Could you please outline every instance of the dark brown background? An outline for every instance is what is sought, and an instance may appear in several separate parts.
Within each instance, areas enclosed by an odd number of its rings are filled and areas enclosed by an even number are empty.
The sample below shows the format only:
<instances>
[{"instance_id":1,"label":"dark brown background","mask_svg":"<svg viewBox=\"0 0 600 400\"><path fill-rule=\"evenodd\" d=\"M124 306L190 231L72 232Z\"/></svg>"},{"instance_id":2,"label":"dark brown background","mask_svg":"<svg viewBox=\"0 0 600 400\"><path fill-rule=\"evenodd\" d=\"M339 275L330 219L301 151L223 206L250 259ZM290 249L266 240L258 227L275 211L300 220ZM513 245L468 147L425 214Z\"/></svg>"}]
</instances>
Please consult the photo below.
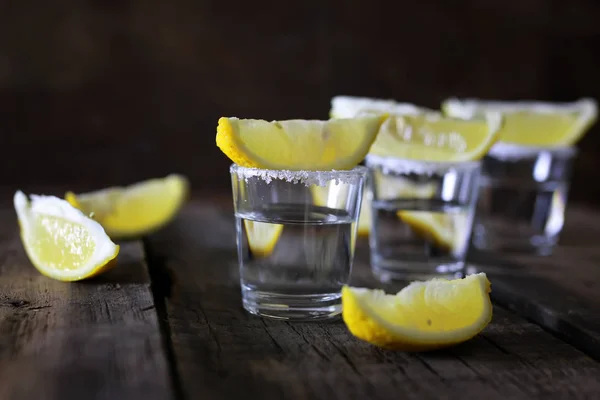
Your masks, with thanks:
<instances>
[{"instance_id":1,"label":"dark brown background","mask_svg":"<svg viewBox=\"0 0 600 400\"><path fill-rule=\"evenodd\" d=\"M304 1L142 0L119 1L81 0L6 0L0 2L0 130L3 154L0 158L0 183L11 188L35 188L58 183L90 188L111 184L123 184L176 171L189 176L196 190L229 192L228 161L214 145L216 121L220 115L271 119L327 117L330 97L337 94L389 97L433 107L449 95L491 98L566 101L585 96L600 98L600 2L596 0L539 0L489 1L476 0L348 1L338 0ZM596 126L580 144L583 153L577 163L573 199L595 203L600 190L596 172L600 129Z\"/></svg>"}]
</instances>

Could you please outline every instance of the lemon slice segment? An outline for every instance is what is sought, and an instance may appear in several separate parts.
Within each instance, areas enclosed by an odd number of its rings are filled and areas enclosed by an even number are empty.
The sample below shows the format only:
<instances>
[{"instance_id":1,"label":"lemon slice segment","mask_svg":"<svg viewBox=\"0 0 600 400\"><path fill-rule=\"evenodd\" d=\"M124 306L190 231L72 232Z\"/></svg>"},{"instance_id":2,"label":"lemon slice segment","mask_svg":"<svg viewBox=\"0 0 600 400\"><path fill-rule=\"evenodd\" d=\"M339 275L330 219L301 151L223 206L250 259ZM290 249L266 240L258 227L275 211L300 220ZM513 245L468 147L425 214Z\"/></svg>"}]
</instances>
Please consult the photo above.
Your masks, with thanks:
<instances>
[{"instance_id":1,"label":"lemon slice segment","mask_svg":"<svg viewBox=\"0 0 600 400\"><path fill-rule=\"evenodd\" d=\"M367 194L365 193L362 200L359 219L358 221L357 232L358 236L364 237L369 235L372 221L372 217L371 200Z\"/></svg>"},{"instance_id":2,"label":"lemon slice segment","mask_svg":"<svg viewBox=\"0 0 600 400\"><path fill-rule=\"evenodd\" d=\"M102 225L111 238L120 239L143 236L155 231L170 221L180 209L188 196L189 186L187 180L182 176L174 174L164 178L147 180L125 187L112 187L93 192L75 195L72 191L65 194L65 198L68 202L88 215L93 213L94 218Z\"/></svg>"},{"instance_id":3,"label":"lemon slice segment","mask_svg":"<svg viewBox=\"0 0 600 400\"><path fill-rule=\"evenodd\" d=\"M437 246L454 254L462 254L467 246L468 236L465 231L468 227L467 215L457 214L451 214L421 211L399 211L397 214L401 220L411 226L416 234L426 239L432 240Z\"/></svg>"},{"instance_id":4,"label":"lemon slice segment","mask_svg":"<svg viewBox=\"0 0 600 400\"><path fill-rule=\"evenodd\" d=\"M529 146L548 147L570 146L578 142L597 120L597 104L595 100L587 98L568 103L559 103L524 101L507 102L470 99L461 100L453 98L445 100L442 104L442 109L447 115L464 118L469 118L490 111L501 112L504 116L504 123L500 133L500 141L510 143Z\"/></svg>"},{"instance_id":5,"label":"lemon slice segment","mask_svg":"<svg viewBox=\"0 0 600 400\"><path fill-rule=\"evenodd\" d=\"M283 231L283 224L276 224L260 222L256 221L244 220L244 227L246 231L248 243L253 256L256 258L268 257L273 251Z\"/></svg>"},{"instance_id":6,"label":"lemon slice segment","mask_svg":"<svg viewBox=\"0 0 600 400\"><path fill-rule=\"evenodd\" d=\"M375 138L383 119L380 115L368 117L347 119L333 119L325 121L309 120L266 121L262 120L230 118L221 117L218 122L216 141L218 147L236 164L247 167L282 170L350 170L363 160Z\"/></svg>"},{"instance_id":7,"label":"lemon slice segment","mask_svg":"<svg viewBox=\"0 0 600 400\"><path fill-rule=\"evenodd\" d=\"M446 117L439 113L431 113L416 115L389 116L382 125L378 135L368 154L386 157L438 162L456 162L480 160L497 140L502 122L501 113L489 112L482 118L465 119Z\"/></svg>"},{"instance_id":8,"label":"lemon slice segment","mask_svg":"<svg viewBox=\"0 0 600 400\"><path fill-rule=\"evenodd\" d=\"M378 99L365 97L343 96L336 96L331 99L330 117L335 118L353 118L361 115L384 114L402 115L409 114L418 114L433 111L408 103L400 103L390 99Z\"/></svg>"},{"instance_id":9,"label":"lemon slice segment","mask_svg":"<svg viewBox=\"0 0 600 400\"><path fill-rule=\"evenodd\" d=\"M492 305L490 299L491 286L484 272L455 280L436 279L422 282L413 282L395 295L386 295L382 290L350 287L346 286L342 288L343 319L351 333L358 338L380 347L406 351L426 351L451 346L465 341L473 337L483 330L492 319Z\"/></svg>"},{"instance_id":10,"label":"lemon slice segment","mask_svg":"<svg viewBox=\"0 0 600 400\"><path fill-rule=\"evenodd\" d=\"M20 236L28 257L37 270L48 277L63 281L77 281L101 274L114 266L120 247L112 242L100 224L86 216L67 202L54 196L43 196L31 195L31 202L23 192L17 190L13 200L20 227Z\"/></svg>"}]
</instances>

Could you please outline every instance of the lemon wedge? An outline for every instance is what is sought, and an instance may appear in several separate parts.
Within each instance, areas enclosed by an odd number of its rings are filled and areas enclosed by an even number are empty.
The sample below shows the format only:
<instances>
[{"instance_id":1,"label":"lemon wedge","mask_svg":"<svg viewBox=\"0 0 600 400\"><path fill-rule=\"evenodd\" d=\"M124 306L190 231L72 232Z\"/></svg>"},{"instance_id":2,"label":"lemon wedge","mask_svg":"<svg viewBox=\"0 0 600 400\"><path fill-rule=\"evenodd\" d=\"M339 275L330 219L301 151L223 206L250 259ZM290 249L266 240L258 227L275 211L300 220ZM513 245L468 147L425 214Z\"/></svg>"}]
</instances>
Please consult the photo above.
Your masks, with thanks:
<instances>
[{"instance_id":1,"label":"lemon wedge","mask_svg":"<svg viewBox=\"0 0 600 400\"><path fill-rule=\"evenodd\" d=\"M496 111L487 111L483 113L466 117L445 116L439 112L407 103L401 103L391 100L345 96L336 96L331 99L331 116L349 118L370 115L382 115L389 116L382 125L377 137L368 154L406 159L440 162L452 162L469 161L481 159L498 139L499 131L503 122L501 113Z\"/></svg>"},{"instance_id":2,"label":"lemon wedge","mask_svg":"<svg viewBox=\"0 0 600 400\"><path fill-rule=\"evenodd\" d=\"M77 195L72 192L67 192L65 198L68 202L88 215L93 213L94 218L102 225L111 238L120 239L143 236L157 230L171 220L182 206L188 194L189 182L182 176L173 174L164 178L147 180L125 187L112 187L92 192Z\"/></svg>"},{"instance_id":3,"label":"lemon wedge","mask_svg":"<svg viewBox=\"0 0 600 400\"><path fill-rule=\"evenodd\" d=\"M365 118L333 119L325 121L309 120L266 121L262 120L230 118L221 117L218 123L216 141L218 147L236 164L247 167L282 170L350 170L363 160L376 136L383 118L379 116L370 116Z\"/></svg>"},{"instance_id":4,"label":"lemon wedge","mask_svg":"<svg viewBox=\"0 0 600 400\"><path fill-rule=\"evenodd\" d=\"M595 100L586 98L571 103L559 103L524 101L507 102L470 99L461 100L453 98L445 100L442 104L442 109L447 115L464 118L469 118L490 111L500 112L504 114L504 123L500 133L500 141L510 143L529 146L548 147L570 146L580 140L597 119L597 104Z\"/></svg>"},{"instance_id":5,"label":"lemon wedge","mask_svg":"<svg viewBox=\"0 0 600 400\"><path fill-rule=\"evenodd\" d=\"M492 319L492 306L489 295L492 287L485 274L481 273L454 280L437 279L421 282L413 282L395 295L387 295L381 290L344 286L342 290L343 320L352 334L358 338L380 347L405 351L427 351L450 346L466 341L475 336L485 328Z\"/></svg>"},{"instance_id":6,"label":"lemon wedge","mask_svg":"<svg viewBox=\"0 0 600 400\"><path fill-rule=\"evenodd\" d=\"M86 216L67 202L54 196L43 196L31 195L31 202L23 192L17 191L14 196L14 205L19 222L21 239L29 259L39 272L51 278L63 281L75 281L93 277L106 271L114 266L119 250L119 246L113 243L100 224Z\"/></svg>"},{"instance_id":7,"label":"lemon wedge","mask_svg":"<svg viewBox=\"0 0 600 400\"><path fill-rule=\"evenodd\" d=\"M244 220L244 227L246 230L248 245L252 253L255 258L261 258L269 256L273 251L283 230L283 225L279 224L265 223L256 221Z\"/></svg>"},{"instance_id":8,"label":"lemon wedge","mask_svg":"<svg viewBox=\"0 0 600 400\"><path fill-rule=\"evenodd\" d=\"M343 96L336 96L331 99L330 117L335 118L353 118L361 115L382 114L404 115L407 114L418 114L433 111L408 103L400 103L390 99L378 99L365 97Z\"/></svg>"},{"instance_id":9,"label":"lemon wedge","mask_svg":"<svg viewBox=\"0 0 600 400\"><path fill-rule=\"evenodd\" d=\"M358 221L357 232L358 236L364 237L369 235L371 227L372 219L371 199L368 193L365 193L362 200L359 219Z\"/></svg>"},{"instance_id":10,"label":"lemon wedge","mask_svg":"<svg viewBox=\"0 0 600 400\"><path fill-rule=\"evenodd\" d=\"M402 115L398 116L390 115L383 123L376 139L368 153L378 156L437 162L457 162L479 160L485 155L498 138L498 134L502 125L502 118L500 113L492 112L486 113L484 117L474 117L470 119L465 119L445 117L441 113L431 113L416 115Z\"/></svg>"},{"instance_id":11,"label":"lemon wedge","mask_svg":"<svg viewBox=\"0 0 600 400\"><path fill-rule=\"evenodd\" d=\"M455 254L462 254L466 248L468 240L468 236L465 231L468 230L467 215L439 213L423 211L399 211L397 214L400 219L411 227L417 235L433 241L439 247Z\"/></svg>"}]
</instances>

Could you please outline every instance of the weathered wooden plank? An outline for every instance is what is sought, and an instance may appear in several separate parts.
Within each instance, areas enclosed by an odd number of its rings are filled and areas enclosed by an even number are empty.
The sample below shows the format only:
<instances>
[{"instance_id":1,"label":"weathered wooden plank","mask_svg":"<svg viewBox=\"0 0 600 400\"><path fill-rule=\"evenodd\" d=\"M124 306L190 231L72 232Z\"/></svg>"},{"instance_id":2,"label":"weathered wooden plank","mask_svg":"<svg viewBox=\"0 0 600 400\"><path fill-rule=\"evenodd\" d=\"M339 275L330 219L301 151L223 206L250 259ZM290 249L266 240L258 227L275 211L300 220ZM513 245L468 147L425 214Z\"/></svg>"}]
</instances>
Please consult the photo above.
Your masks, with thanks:
<instances>
[{"instance_id":1,"label":"weathered wooden plank","mask_svg":"<svg viewBox=\"0 0 600 400\"><path fill-rule=\"evenodd\" d=\"M600 214L595 211L572 206L567 212L565 228L560 243L551 256L542 257L523 254L509 253L497 254L474 252L469 259L490 276L494 283L493 297L496 302L523 315L559 335L597 359L600 359L600 281L600 250L597 246L597 239L600 235Z\"/></svg>"},{"instance_id":2,"label":"weathered wooden plank","mask_svg":"<svg viewBox=\"0 0 600 400\"><path fill-rule=\"evenodd\" d=\"M44 277L35 270L27 259L19 239L14 211L5 209L0 213L0 399L122 399L126 398L163 399L173 398L169 372L143 253L141 242L124 243L115 269L96 279L75 283L63 283Z\"/></svg>"},{"instance_id":3,"label":"weathered wooden plank","mask_svg":"<svg viewBox=\"0 0 600 400\"><path fill-rule=\"evenodd\" d=\"M185 396L189 398L233 398L239 396L300 399L310 398L391 399L463 398L520 399L552 396L583 399L599 392L600 365L585 354L503 308L496 308L494 320L482 335L467 343L445 351L426 354L411 354L381 350L360 341L351 336L340 319L326 323L292 323L262 319L248 314L241 308L232 213L224 203L218 208L212 204L195 202L186 208L175 223L147 241L152 273L160 276L161 281L171 280L163 288L178 376ZM363 240L360 246L353 284L376 286L366 266L366 244Z\"/></svg>"}]
</instances>

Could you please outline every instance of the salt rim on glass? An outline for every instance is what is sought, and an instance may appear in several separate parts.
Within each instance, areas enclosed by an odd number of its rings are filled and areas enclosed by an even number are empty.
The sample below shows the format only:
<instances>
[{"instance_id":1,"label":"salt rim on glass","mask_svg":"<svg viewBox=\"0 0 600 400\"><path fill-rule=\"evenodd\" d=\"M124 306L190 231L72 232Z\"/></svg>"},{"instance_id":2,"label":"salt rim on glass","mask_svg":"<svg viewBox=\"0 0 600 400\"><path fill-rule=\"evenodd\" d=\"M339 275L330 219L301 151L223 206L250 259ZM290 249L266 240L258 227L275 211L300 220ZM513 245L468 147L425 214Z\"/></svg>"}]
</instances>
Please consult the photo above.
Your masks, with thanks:
<instances>
[{"instance_id":1,"label":"salt rim on glass","mask_svg":"<svg viewBox=\"0 0 600 400\"><path fill-rule=\"evenodd\" d=\"M372 155L368 155L366 158L367 165L381 167L385 173L408 174L414 174L430 176L442 174L446 174L449 170L462 171L476 168L482 163L479 161L445 162L436 162L416 160L404 159L392 157L384 157Z\"/></svg>"},{"instance_id":2,"label":"salt rim on glass","mask_svg":"<svg viewBox=\"0 0 600 400\"><path fill-rule=\"evenodd\" d=\"M334 170L320 171L298 170L275 170L245 167L233 163L230 168L230 172L235 173L246 181L250 178L257 178L261 179L268 184L274 180L280 180L295 184L303 184L308 187L311 186L326 186L333 180L336 185L341 184L356 184L360 178L366 174L367 168L359 165L350 170Z\"/></svg>"}]
</instances>

